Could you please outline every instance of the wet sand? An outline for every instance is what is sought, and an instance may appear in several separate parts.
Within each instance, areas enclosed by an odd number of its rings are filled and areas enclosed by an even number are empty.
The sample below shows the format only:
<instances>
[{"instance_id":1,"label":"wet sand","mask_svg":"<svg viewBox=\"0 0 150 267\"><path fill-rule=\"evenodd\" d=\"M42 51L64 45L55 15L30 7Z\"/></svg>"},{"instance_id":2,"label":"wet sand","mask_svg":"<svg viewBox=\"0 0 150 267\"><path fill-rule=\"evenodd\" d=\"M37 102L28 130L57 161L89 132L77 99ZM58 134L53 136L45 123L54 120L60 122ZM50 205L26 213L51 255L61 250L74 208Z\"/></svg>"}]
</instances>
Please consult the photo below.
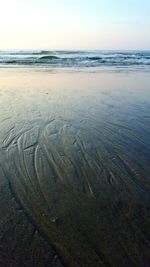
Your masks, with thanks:
<instances>
[{"instance_id":1,"label":"wet sand","mask_svg":"<svg viewBox=\"0 0 150 267\"><path fill-rule=\"evenodd\" d=\"M139 266L149 266L150 261L149 254L149 199L150 151L150 77L149 72L139 71L115 71L111 70L91 71L55 71L35 69L17 69L1 69L0 76L0 266L57 266L80 267L118 266L122 267Z\"/></svg>"}]
</instances>

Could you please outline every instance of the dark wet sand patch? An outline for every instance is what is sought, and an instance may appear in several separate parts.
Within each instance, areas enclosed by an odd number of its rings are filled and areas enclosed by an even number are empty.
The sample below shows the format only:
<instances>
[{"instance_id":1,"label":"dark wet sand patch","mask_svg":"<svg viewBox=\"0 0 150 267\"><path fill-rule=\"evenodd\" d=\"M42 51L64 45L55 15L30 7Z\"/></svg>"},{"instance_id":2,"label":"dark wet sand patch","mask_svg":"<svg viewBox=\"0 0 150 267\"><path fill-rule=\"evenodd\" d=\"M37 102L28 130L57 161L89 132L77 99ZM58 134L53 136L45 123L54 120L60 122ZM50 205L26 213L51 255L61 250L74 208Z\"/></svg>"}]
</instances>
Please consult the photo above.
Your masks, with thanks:
<instances>
[{"instance_id":1,"label":"dark wet sand patch","mask_svg":"<svg viewBox=\"0 0 150 267\"><path fill-rule=\"evenodd\" d=\"M67 74L58 73L54 74L29 72L29 70L24 73L12 72L3 75L4 89L1 85L1 116L0 120L1 128L0 134L1 194L1 237L2 243L0 257L3 266L18 266L24 258L25 266L48 266L48 262L54 266L61 266L60 260L67 266L89 266L93 267L106 266L149 266L149 242L148 235L149 225L148 212L149 204L150 142L150 127L148 114L150 106L150 94L148 86L150 80L148 74L125 73L73 73ZM9 248L10 254L9 260L12 265L5 261L6 249ZM31 258L36 254L35 263ZM59 260L54 248L60 256ZM26 86L27 80L31 87ZM12 243L16 246L11 250ZM7 81L8 77L12 84Z\"/></svg>"}]
</instances>

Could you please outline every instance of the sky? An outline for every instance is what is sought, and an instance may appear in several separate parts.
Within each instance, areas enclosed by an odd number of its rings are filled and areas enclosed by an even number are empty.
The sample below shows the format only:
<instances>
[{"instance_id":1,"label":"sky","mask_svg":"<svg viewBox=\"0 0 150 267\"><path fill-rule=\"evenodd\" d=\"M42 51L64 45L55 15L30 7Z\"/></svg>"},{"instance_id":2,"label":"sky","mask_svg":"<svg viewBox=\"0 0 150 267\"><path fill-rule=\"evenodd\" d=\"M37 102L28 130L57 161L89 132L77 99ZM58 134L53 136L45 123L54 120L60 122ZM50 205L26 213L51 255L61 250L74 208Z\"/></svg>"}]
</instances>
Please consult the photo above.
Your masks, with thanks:
<instances>
[{"instance_id":1,"label":"sky","mask_svg":"<svg viewBox=\"0 0 150 267\"><path fill-rule=\"evenodd\" d=\"M131 50L135 49L144 50L150 50L150 0L0 0L0 50L27 49L91 49L126 49Z\"/></svg>"}]
</instances>

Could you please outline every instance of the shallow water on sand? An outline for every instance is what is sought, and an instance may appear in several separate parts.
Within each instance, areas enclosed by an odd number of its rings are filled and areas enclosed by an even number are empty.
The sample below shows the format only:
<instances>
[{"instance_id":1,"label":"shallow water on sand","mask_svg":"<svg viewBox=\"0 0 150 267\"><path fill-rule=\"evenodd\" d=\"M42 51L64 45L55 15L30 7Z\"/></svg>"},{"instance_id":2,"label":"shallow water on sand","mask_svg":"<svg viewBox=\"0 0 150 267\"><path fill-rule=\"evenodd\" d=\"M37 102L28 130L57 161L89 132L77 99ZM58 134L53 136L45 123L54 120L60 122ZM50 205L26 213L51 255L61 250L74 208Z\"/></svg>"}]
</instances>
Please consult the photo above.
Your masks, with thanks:
<instances>
[{"instance_id":1,"label":"shallow water on sand","mask_svg":"<svg viewBox=\"0 0 150 267\"><path fill-rule=\"evenodd\" d=\"M148 266L149 259L148 242L148 215L150 160L150 76L148 72L138 71L80 71L57 71L29 69L3 69L0 74L0 178L7 183L12 197L29 222L40 234L44 240L55 248L66 266ZM9 232L5 235L14 235ZM1 199L5 197L3 192ZM11 222L7 221L8 227ZM18 225L16 220L16 230Z\"/></svg>"}]
</instances>

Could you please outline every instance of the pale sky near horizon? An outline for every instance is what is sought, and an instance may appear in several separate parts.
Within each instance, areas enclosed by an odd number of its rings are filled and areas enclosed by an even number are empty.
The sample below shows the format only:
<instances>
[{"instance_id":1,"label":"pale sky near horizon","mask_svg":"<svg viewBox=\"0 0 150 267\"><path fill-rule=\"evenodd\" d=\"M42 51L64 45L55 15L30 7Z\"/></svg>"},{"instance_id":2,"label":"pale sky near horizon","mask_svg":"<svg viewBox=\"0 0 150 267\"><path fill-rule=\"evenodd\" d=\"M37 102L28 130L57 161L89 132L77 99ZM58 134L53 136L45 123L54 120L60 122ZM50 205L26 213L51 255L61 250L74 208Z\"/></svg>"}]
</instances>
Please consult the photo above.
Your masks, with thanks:
<instances>
[{"instance_id":1,"label":"pale sky near horizon","mask_svg":"<svg viewBox=\"0 0 150 267\"><path fill-rule=\"evenodd\" d=\"M150 50L150 0L0 0L0 50L9 49L78 49L141 49Z\"/></svg>"}]
</instances>

